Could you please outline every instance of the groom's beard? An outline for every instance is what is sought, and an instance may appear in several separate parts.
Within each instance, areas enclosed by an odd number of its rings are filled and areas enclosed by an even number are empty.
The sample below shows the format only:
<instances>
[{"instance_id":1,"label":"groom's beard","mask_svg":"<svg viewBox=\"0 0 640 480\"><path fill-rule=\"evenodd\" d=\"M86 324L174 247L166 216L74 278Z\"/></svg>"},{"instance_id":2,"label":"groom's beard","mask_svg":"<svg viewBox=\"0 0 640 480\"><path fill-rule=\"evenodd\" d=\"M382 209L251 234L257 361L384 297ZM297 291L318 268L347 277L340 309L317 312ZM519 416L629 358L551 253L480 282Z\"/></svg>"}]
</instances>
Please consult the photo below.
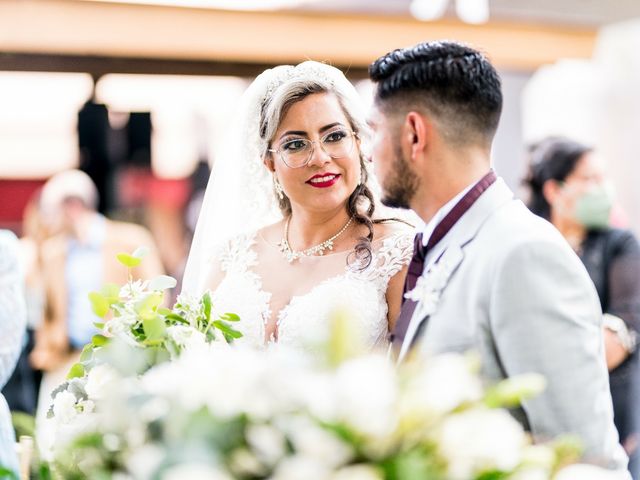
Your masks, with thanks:
<instances>
[{"instance_id":1,"label":"groom's beard","mask_svg":"<svg viewBox=\"0 0 640 480\"><path fill-rule=\"evenodd\" d=\"M381 201L384 205L394 208L400 208L409 209L411 200L418 188L419 182L418 178L411 171L408 163L404 158L400 146L396 145L394 149L394 161L387 177L382 185L383 195Z\"/></svg>"}]
</instances>

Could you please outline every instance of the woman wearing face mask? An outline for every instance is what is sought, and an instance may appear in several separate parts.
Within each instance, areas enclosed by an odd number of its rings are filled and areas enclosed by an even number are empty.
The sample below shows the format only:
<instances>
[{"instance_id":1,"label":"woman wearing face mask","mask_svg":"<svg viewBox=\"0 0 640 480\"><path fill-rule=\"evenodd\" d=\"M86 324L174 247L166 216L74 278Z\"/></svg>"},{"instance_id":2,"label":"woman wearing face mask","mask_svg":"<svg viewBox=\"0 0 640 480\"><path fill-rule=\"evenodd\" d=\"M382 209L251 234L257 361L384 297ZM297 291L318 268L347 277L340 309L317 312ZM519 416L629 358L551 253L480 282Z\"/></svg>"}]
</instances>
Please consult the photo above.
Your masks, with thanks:
<instances>
[{"instance_id":1,"label":"woman wearing face mask","mask_svg":"<svg viewBox=\"0 0 640 480\"><path fill-rule=\"evenodd\" d=\"M611 228L608 223L612 206L612 192L604 177L602 170L589 147L567 139L551 138L541 142L533 149L531 167L527 182L531 190L530 210L552 222L581 258L596 287L604 314L603 319L606 359L610 374L610 384L614 408L614 417L621 441L630 455L630 469L635 479L640 478L638 456L640 397L638 393L638 378L640 374L636 341L636 336L640 326L640 246L631 231Z\"/></svg>"}]
</instances>

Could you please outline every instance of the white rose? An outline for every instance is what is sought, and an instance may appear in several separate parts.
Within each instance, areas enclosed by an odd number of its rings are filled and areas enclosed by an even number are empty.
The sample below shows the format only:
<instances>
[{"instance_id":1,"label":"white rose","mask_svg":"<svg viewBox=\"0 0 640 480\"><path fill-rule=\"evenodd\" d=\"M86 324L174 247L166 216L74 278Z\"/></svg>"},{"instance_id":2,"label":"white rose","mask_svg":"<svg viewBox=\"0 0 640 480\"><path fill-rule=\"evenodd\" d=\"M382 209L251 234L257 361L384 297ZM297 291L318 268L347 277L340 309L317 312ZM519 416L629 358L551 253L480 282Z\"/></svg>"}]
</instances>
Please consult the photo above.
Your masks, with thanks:
<instances>
[{"instance_id":1,"label":"white rose","mask_svg":"<svg viewBox=\"0 0 640 480\"><path fill-rule=\"evenodd\" d=\"M332 480L384 480L384 477L381 471L373 466L361 464L363 465L354 465L342 468L334 473L330 478Z\"/></svg>"},{"instance_id":2,"label":"white rose","mask_svg":"<svg viewBox=\"0 0 640 480\"><path fill-rule=\"evenodd\" d=\"M85 386L85 391L90 399L102 399L114 388L119 377L113 368L106 364L100 364L91 369L87 377L87 382Z\"/></svg>"},{"instance_id":3,"label":"white rose","mask_svg":"<svg viewBox=\"0 0 640 480\"><path fill-rule=\"evenodd\" d=\"M400 414L406 422L415 423L415 427L420 427L422 422L430 421L452 411L464 403L475 402L482 398L483 390L480 379L473 372L468 358L455 354L445 354L435 357L429 357L419 364L414 364L409 368L415 368L401 398Z\"/></svg>"},{"instance_id":4,"label":"white rose","mask_svg":"<svg viewBox=\"0 0 640 480\"><path fill-rule=\"evenodd\" d=\"M318 460L329 467L334 468L345 464L353 457L354 453L352 448L338 437L318 425L309 418L300 416L286 418L277 423L286 433L291 442L296 453Z\"/></svg>"},{"instance_id":5,"label":"white rose","mask_svg":"<svg viewBox=\"0 0 640 480\"><path fill-rule=\"evenodd\" d=\"M331 472L327 466L317 460L301 455L295 455L284 459L279 463L271 479L272 480L329 480Z\"/></svg>"},{"instance_id":6,"label":"white rose","mask_svg":"<svg viewBox=\"0 0 640 480\"><path fill-rule=\"evenodd\" d=\"M259 459L268 465L273 466L285 455L286 445L286 440L282 432L270 425L250 425L246 431L246 436L247 442L252 450Z\"/></svg>"},{"instance_id":7,"label":"white rose","mask_svg":"<svg viewBox=\"0 0 640 480\"><path fill-rule=\"evenodd\" d=\"M187 479L192 480L232 480L232 478L225 472L210 465L204 464L192 463L173 466L164 472L161 477L162 480L183 480Z\"/></svg>"},{"instance_id":8,"label":"white rose","mask_svg":"<svg viewBox=\"0 0 640 480\"><path fill-rule=\"evenodd\" d=\"M53 414L57 421L62 424L67 424L74 420L78 414L76 407L77 398L73 394L67 391L62 391L56 395L53 401Z\"/></svg>"},{"instance_id":9,"label":"white rose","mask_svg":"<svg viewBox=\"0 0 640 480\"><path fill-rule=\"evenodd\" d=\"M336 375L337 403L340 419L361 433L374 438L384 438L389 436L395 429L397 421L395 406L397 392L395 370L388 360L382 356L371 355L346 362L340 366Z\"/></svg>"},{"instance_id":10,"label":"white rose","mask_svg":"<svg viewBox=\"0 0 640 480\"><path fill-rule=\"evenodd\" d=\"M127 470L132 474L135 479L142 480L151 479L166 456L166 452L161 447L152 444L148 444L132 452L126 460Z\"/></svg>"},{"instance_id":11,"label":"white rose","mask_svg":"<svg viewBox=\"0 0 640 480\"><path fill-rule=\"evenodd\" d=\"M78 406L81 412L87 414L94 412L95 408L95 403L91 400L80 400L82 401L78 402Z\"/></svg>"},{"instance_id":12,"label":"white rose","mask_svg":"<svg viewBox=\"0 0 640 480\"><path fill-rule=\"evenodd\" d=\"M254 454L245 448L239 448L230 453L228 464L233 474L242 477L264 477L266 473L266 468L258 459Z\"/></svg>"},{"instance_id":13,"label":"white rose","mask_svg":"<svg viewBox=\"0 0 640 480\"><path fill-rule=\"evenodd\" d=\"M562 469L554 478L554 480L626 480L630 477L627 471L618 471L608 470L591 465L581 464L574 464Z\"/></svg>"},{"instance_id":14,"label":"white rose","mask_svg":"<svg viewBox=\"0 0 640 480\"><path fill-rule=\"evenodd\" d=\"M167 335L181 348L187 349L196 348L200 348L206 345L206 339L204 334L190 326L182 325L174 325L167 328Z\"/></svg>"},{"instance_id":15,"label":"white rose","mask_svg":"<svg viewBox=\"0 0 640 480\"><path fill-rule=\"evenodd\" d=\"M440 452L447 462L449 475L452 480L467 480L483 472L495 469L506 471L512 470L518 466L522 458L522 451L527 442L527 437L521 426L505 410L475 409L452 415L444 420L440 433L440 437L436 439Z\"/></svg>"},{"instance_id":16,"label":"white rose","mask_svg":"<svg viewBox=\"0 0 640 480\"><path fill-rule=\"evenodd\" d=\"M508 478L511 480L549 480L550 475L548 470L543 468L529 468L519 471Z\"/></svg>"}]
</instances>

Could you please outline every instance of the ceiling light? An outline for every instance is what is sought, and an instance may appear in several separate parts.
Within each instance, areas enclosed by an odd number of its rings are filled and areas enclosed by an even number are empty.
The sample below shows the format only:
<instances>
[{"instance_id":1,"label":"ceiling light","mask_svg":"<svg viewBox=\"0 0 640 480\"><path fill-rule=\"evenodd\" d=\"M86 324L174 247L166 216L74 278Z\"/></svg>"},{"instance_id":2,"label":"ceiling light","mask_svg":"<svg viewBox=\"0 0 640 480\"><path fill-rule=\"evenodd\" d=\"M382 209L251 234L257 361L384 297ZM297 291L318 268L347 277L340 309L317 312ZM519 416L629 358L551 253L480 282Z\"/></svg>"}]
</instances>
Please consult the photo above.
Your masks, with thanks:
<instances>
[{"instance_id":1,"label":"ceiling light","mask_svg":"<svg viewBox=\"0 0 640 480\"><path fill-rule=\"evenodd\" d=\"M466 23L475 24L479 24L486 23L489 19L489 0L456 0L456 12L459 18Z\"/></svg>"},{"instance_id":2,"label":"ceiling light","mask_svg":"<svg viewBox=\"0 0 640 480\"><path fill-rule=\"evenodd\" d=\"M410 6L410 12L417 20L428 21L437 19L443 16L447 7L449 0L413 0Z\"/></svg>"}]
</instances>

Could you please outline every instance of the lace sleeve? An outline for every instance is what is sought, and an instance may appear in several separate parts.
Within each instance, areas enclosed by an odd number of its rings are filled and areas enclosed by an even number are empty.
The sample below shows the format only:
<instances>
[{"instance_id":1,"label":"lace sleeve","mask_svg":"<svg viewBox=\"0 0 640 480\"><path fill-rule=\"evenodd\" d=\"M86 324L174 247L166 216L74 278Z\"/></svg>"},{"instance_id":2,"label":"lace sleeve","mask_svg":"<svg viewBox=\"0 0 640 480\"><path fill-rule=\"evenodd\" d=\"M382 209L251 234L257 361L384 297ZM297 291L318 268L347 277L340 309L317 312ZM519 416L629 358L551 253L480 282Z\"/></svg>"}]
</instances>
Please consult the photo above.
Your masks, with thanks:
<instances>
[{"instance_id":1,"label":"lace sleeve","mask_svg":"<svg viewBox=\"0 0 640 480\"><path fill-rule=\"evenodd\" d=\"M0 388L2 388L10 376L14 368L21 349L26 321L26 310L23 293L23 285L18 262L18 242L14 235L7 231L0 231Z\"/></svg>"},{"instance_id":2,"label":"lace sleeve","mask_svg":"<svg viewBox=\"0 0 640 480\"><path fill-rule=\"evenodd\" d=\"M226 272L233 271L244 271L250 266L254 265L257 259L255 251L252 248L255 242L255 237L256 233L250 234L241 234L220 245L217 251L218 259L222 271Z\"/></svg>"},{"instance_id":3,"label":"lace sleeve","mask_svg":"<svg viewBox=\"0 0 640 480\"><path fill-rule=\"evenodd\" d=\"M397 273L405 266L409 264L413 253L413 244L414 232L403 232L393 234L383 239L380 247L375 253L374 260L372 263L372 268L368 269L370 274L382 280L385 284Z\"/></svg>"}]
</instances>

